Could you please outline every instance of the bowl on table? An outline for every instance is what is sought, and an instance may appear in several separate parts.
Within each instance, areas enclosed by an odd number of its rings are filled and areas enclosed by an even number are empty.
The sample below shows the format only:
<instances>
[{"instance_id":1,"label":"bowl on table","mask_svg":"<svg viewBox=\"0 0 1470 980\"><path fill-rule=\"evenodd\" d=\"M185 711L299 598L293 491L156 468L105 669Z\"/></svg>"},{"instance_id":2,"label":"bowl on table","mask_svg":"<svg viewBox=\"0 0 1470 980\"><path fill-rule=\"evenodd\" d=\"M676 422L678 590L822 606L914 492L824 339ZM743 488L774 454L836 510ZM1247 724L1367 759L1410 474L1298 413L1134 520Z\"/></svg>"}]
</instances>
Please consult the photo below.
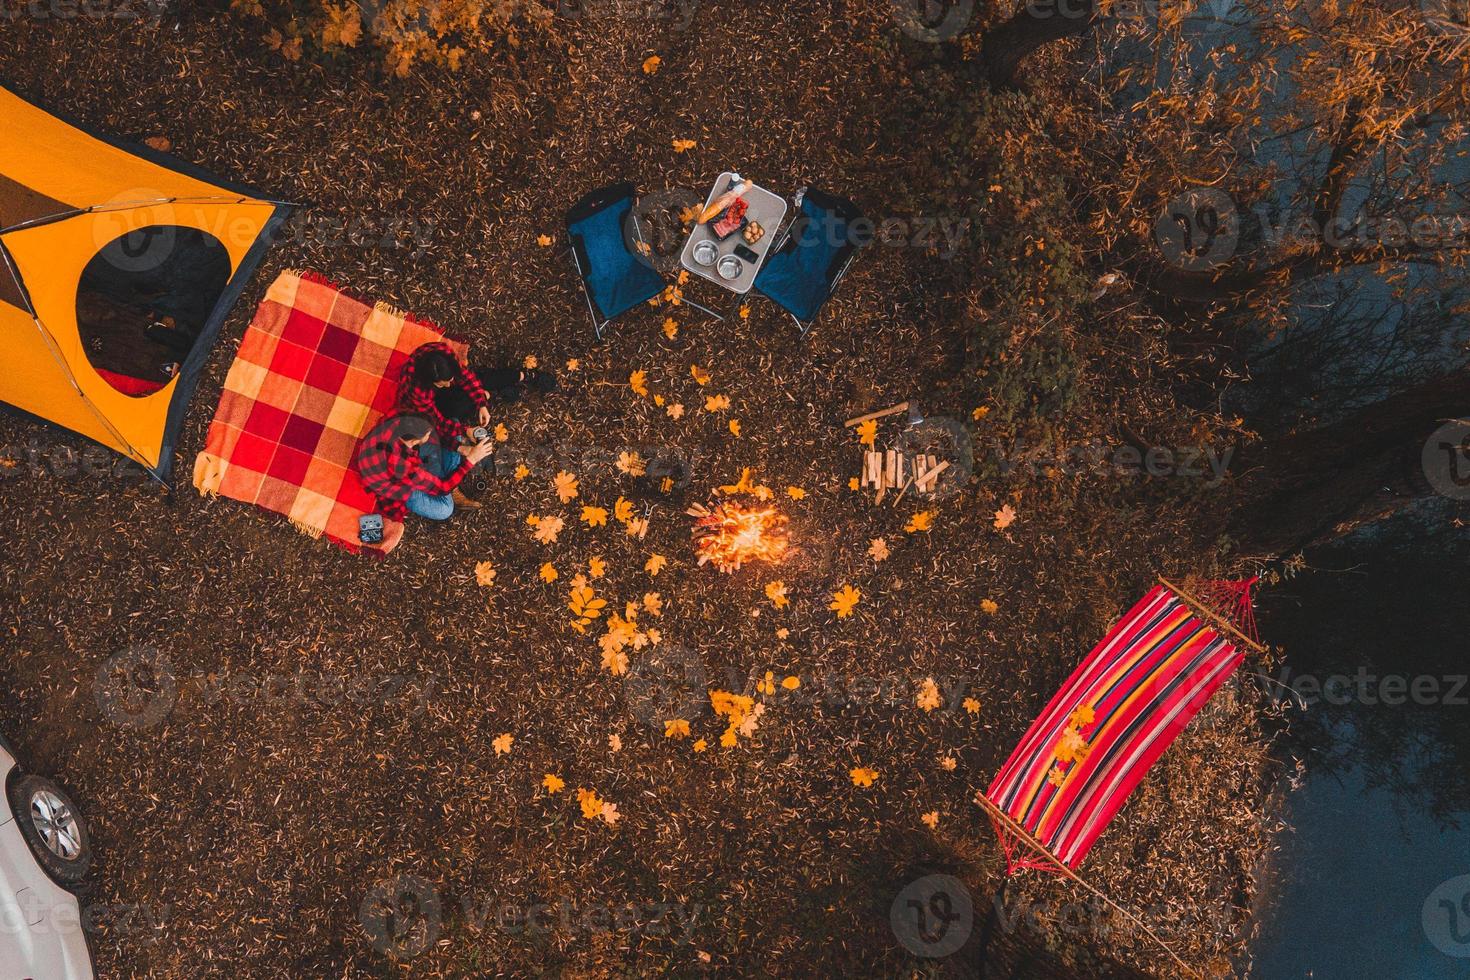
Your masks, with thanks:
<instances>
[{"instance_id":1,"label":"bowl on table","mask_svg":"<svg viewBox=\"0 0 1470 980\"><path fill-rule=\"evenodd\" d=\"M719 247L712 241L701 241L694 246L692 253L694 261L701 266L708 267L714 265L719 253Z\"/></svg>"},{"instance_id":2,"label":"bowl on table","mask_svg":"<svg viewBox=\"0 0 1470 980\"><path fill-rule=\"evenodd\" d=\"M723 279L730 280L738 279L743 270L743 265L740 259L732 255L727 255L718 262L716 271Z\"/></svg>"}]
</instances>

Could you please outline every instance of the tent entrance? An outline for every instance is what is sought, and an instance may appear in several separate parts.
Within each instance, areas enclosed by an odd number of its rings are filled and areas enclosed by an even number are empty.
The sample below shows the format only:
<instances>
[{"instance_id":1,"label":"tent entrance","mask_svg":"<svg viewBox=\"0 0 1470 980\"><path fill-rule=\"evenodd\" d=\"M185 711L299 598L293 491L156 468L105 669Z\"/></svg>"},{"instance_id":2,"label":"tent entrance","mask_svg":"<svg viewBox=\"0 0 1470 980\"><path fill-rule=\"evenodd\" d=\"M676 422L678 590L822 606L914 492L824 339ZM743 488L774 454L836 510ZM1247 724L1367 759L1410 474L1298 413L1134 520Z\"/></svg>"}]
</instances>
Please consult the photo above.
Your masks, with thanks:
<instances>
[{"instance_id":1,"label":"tent entrance","mask_svg":"<svg viewBox=\"0 0 1470 980\"><path fill-rule=\"evenodd\" d=\"M231 277L232 264L225 246L214 236L197 229L172 225L151 225L118 237L99 250L84 268L78 289L76 315L82 349L94 369L112 388L132 397L144 397L164 387L184 363L208 321Z\"/></svg>"}]
</instances>

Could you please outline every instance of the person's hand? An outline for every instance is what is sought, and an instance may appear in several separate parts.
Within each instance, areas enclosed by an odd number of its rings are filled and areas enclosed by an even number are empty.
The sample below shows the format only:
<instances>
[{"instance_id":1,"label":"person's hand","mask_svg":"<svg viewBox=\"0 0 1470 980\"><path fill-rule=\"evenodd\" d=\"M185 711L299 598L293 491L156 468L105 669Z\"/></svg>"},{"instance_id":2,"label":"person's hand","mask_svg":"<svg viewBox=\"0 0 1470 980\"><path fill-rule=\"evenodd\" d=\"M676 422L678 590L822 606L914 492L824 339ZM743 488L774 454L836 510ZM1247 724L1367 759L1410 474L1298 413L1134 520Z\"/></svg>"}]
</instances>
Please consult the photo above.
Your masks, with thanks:
<instances>
[{"instance_id":1,"label":"person's hand","mask_svg":"<svg viewBox=\"0 0 1470 980\"><path fill-rule=\"evenodd\" d=\"M479 410L479 426L489 426L490 414L488 407L481 407Z\"/></svg>"},{"instance_id":2,"label":"person's hand","mask_svg":"<svg viewBox=\"0 0 1470 980\"><path fill-rule=\"evenodd\" d=\"M463 453L464 457L470 461L472 465L478 465L480 462L493 455L494 449L494 444L488 440L467 448L469 450Z\"/></svg>"}]
</instances>

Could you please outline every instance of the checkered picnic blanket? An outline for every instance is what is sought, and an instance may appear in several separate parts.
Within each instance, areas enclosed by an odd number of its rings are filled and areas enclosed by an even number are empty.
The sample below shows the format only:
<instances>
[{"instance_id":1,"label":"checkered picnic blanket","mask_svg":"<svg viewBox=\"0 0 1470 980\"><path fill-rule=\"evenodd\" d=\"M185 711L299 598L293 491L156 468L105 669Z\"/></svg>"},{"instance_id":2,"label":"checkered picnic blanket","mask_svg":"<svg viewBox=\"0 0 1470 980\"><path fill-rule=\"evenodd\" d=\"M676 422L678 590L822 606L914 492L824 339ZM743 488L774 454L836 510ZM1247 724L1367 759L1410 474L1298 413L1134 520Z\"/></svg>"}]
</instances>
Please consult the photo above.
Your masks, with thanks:
<instances>
[{"instance_id":1,"label":"checkered picnic blanket","mask_svg":"<svg viewBox=\"0 0 1470 980\"><path fill-rule=\"evenodd\" d=\"M375 510L375 499L364 490L351 464L360 437L395 406L401 369L409 354L421 344L445 339L438 328L382 304L370 305L346 294L318 274L285 272L271 285L244 337L228 375L204 448L195 461L194 484L202 494L219 494L281 513L307 535L325 536L352 551L388 552L402 539L403 523L386 519L383 544L365 547L358 542L358 518ZM462 356L464 346L450 342Z\"/></svg>"}]
</instances>

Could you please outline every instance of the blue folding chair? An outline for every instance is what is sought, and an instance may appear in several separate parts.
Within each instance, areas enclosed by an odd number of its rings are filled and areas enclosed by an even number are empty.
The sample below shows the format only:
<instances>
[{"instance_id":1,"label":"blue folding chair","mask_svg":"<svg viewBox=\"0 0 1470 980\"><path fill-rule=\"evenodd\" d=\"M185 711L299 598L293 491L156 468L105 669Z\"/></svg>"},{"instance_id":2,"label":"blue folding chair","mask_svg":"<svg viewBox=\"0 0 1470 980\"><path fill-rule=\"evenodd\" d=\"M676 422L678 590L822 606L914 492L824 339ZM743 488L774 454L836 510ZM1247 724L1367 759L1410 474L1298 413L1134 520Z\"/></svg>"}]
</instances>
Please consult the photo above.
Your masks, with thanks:
<instances>
[{"instance_id":1,"label":"blue folding chair","mask_svg":"<svg viewBox=\"0 0 1470 980\"><path fill-rule=\"evenodd\" d=\"M754 281L753 288L785 310L797 324L804 337L843 277L860 247L866 244L853 229L854 222L867 221L852 202L812 188L804 188L795 195L798 212L772 248L772 253Z\"/></svg>"},{"instance_id":2,"label":"blue folding chair","mask_svg":"<svg viewBox=\"0 0 1470 980\"><path fill-rule=\"evenodd\" d=\"M665 288L665 281L646 261L631 251L624 236L629 227L641 243L641 233L630 216L637 194L633 183L624 182L598 189L586 195L568 210L566 220L574 260L598 340L602 338L604 328L615 318L660 294Z\"/></svg>"}]
</instances>

